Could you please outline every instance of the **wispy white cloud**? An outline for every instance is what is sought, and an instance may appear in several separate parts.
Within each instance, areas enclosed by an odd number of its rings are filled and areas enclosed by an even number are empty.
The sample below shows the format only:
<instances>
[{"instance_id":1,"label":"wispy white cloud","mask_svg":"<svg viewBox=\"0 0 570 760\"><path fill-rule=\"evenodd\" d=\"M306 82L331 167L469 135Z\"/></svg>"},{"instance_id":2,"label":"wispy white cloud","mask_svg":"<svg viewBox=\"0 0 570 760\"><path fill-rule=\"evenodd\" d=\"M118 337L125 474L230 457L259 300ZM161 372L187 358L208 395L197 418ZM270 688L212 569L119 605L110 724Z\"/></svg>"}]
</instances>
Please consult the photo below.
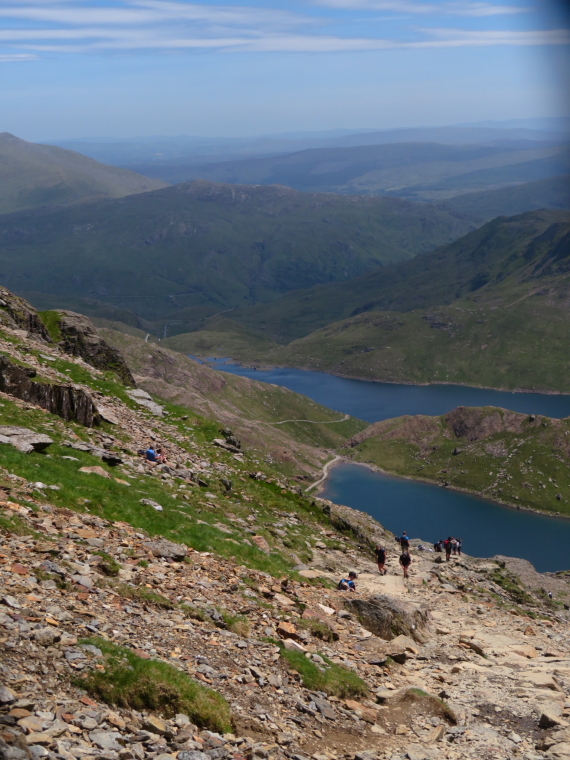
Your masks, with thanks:
<instances>
[{"instance_id":1,"label":"wispy white cloud","mask_svg":"<svg viewBox=\"0 0 570 760\"><path fill-rule=\"evenodd\" d=\"M0 54L0 63L7 62L23 62L28 61L37 60L38 57L36 55L28 54Z\"/></svg>"},{"instance_id":2,"label":"wispy white cloud","mask_svg":"<svg viewBox=\"0 0 570 760\"><path fill-rule=\"evenodd\" d=\"M234 5L209 5L178 0L115 0L103 7L95 0L13 0L12 5L0 6L0 18L9 21L0 30L1 60L29 60L41 53L98 53L142 50L155 51L214 50L225 51L315 53L376 50L500 46L570 45L570 32L564 29L549 30L477 31L471 29L415 27L407 30L405 38L388 38L384 35L344 36L327 33L335 19L324 19L285 10ZM436 5L404 0L323 0L344 7L359 3L359 7L429 14ZM493 6L489 3L459 1L440 4L436 8L452 8L457 15L491 15L491 11L512 6Z\"/></svg>"},{"instance_id":3,"label":"wispy white cloud","mask_svg":"<svg viewBox=\"0 0 570 760\"><path fill-rule=\"evenodd\" d=\"M317 0L318 4L327 7L343 9L356 9L395 12L399 14L418 15L445 15L479 17L485 17L517 14L528 12L531 8L512 5L498 5L487 2L472 2L464 1L436 3L415 2L406 0Z\"/></svg>"}]
</instances>

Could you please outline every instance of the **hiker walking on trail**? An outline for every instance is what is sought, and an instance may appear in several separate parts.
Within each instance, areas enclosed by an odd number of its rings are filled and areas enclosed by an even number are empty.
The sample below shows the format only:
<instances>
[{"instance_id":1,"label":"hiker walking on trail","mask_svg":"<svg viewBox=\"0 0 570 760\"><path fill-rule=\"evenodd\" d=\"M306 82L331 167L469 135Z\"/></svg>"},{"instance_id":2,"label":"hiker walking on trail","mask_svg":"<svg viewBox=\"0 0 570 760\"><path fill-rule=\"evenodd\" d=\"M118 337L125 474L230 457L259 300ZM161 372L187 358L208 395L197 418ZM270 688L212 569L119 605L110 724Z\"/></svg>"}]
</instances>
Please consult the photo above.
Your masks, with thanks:
<instances>
[{"instance_id":1,"label":"hiker walking on trail","mask_svg":"<svg viewBox=\"0 0 570 760\"><path fill-rule=\"evenodd\" d=\"M444 546L446 557L446 561L449 561L451 556L452 546L452 538L450 535L444 542Z\"/></svg>"},{"instance_id":2,"label":"hiker walking on trail","mask_svg":"<svg viewBox=\"0 0 570 760\"><path fill-rule=\"evenodd\" d=\"M452 551L453 555L456 556L457 554L457 539L453 538L451 539Z\"/></svg>"},{"instance_id":3,"label":"hiker walking on trail","mask_svg":"<svg viewBox=\"0 0 570 760\"><path fill-rule=\"evenodd\" d=\"M408 551L403 551L399 559L399 563L403 570L404 579L408 579L408 571L412 561L410 555Z\"/></svg>"},{"instance_id":4,"label":"hiker walking on trail","mask_svg":"<svg viewBox=\"0 0 570 760\"><path fill-rule=\"evenodd\" d=\"M457 555L461 557L462 539L458 538L457 540L456 538L456 543Z\"/></svg>"},{"instance_id":5,"label":"hiker walking on trail","mask_svg":"<svg viewBox=\"0 0 570 760\"><path fill-rule=\"evenodd\" d=\"M395 540L399 542L402 552L407 551L409 551L409 538L406 531L403 531L402 535L399 537L395 537Z\"/></svg>"},{"instance_id":6,"label":"hiker walking on trail","mask_svg":"<svg viewBox=\"0 0 570 760\"><path fill-rule=\"evenodd\" d=\"M376 544L375 552L378 568L381 575L385 575L387 571L385 568L386 556L386 551L385 547L382 547Z\"/></svg>"}]
</instances>

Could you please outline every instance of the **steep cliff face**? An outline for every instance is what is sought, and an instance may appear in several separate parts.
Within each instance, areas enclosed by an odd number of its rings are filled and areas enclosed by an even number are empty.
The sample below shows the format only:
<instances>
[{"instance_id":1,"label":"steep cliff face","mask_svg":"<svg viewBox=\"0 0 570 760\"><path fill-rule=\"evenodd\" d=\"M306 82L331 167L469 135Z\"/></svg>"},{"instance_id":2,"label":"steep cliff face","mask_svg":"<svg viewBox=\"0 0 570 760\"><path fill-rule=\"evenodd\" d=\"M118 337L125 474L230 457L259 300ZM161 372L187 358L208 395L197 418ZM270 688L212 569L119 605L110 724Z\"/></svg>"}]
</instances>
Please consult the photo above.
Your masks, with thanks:
<instances>
[{"instance_id":1,"label":"steep cliff face","mask_svg":"<svg viewBox=\"0 0 570 760\"><path fill-rule=\"evenodd\" d=\"M86 362L99 369L114 371L122 382L134 388L136 384L130 371L120 352L115 348L109 345L97 332L91 321L83 315L69 311L58 311L58 325L62 338L58 345L62 350L71 355L83 358Z\"/></svg>"},{"instance_id":2,"label":"steep cliff face","mask_svg":"<svg viewBox=\"0 0 570 760\"><path fill-rule=\"evenodd\" d=\"M74 421L91 428L99 419L91 395L86 391L71 384L62 385L36 381L32 379L35 375L35 371L12 363L7 356L0 356L0 391L14 397L34 404L68 421Z\"/></svg>"},{"instance_id":3,"label":"steep cliff face","mask_svg":"<svg viewBox=\"0 0 570 760\"><path fill-rule=\"evenodd\" d=\"M12 329L22 329L42 340L47 342L51 342L50 336L38 313L27 301L4 288L0 288L0 323Z\"/></svg>"}]
</instances>

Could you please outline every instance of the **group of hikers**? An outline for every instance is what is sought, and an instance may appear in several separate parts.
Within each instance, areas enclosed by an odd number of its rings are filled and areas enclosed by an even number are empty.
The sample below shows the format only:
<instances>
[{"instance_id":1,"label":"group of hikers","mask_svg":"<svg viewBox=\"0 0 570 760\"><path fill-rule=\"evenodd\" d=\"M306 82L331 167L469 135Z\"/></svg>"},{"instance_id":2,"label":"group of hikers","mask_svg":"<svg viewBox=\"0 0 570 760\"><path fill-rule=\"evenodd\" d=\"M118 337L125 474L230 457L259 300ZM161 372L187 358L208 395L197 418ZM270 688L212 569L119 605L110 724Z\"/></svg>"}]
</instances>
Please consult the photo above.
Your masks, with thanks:
<instances>
[{"instance_id":1,"label":"group of hikers","mask_svg":"<svg viewBox=\"0 0 570 760\"><path fill-rule=\"evenodd\" d=\"M446 539L437 541L433 546L433 549L427 548L421 544L417 546L418 551L424 551L440 553L445 552L446 556L446 561L449 561L452 554L455 556L461 556L462 539L450 536ZM409 578L409 569L412 562L412 558L410 552L410 540L405 530L401 536L396 536L395 540L399 543L401 552L399 559L399 565L402 567L404 579ZM386 565L387 551L385 546L377 545L374 551L376 557L376 561L380 575L387 575ZM341 578L336 589L340 590L356 591L356 585L357 575L354 571L350 571L347 578Z\"/></svg>"}]
</instances>

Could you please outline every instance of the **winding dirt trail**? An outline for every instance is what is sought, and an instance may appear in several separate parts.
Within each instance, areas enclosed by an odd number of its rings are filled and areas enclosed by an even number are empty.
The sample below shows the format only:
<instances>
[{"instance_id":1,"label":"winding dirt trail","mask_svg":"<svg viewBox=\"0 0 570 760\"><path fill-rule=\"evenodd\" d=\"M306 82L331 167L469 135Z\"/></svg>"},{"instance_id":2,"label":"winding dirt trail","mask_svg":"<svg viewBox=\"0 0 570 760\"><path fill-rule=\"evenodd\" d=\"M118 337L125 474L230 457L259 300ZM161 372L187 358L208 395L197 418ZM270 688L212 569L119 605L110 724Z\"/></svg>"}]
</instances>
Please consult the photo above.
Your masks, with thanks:
<instances>
[{"instance_id":1,"label":"winding dirt trail","mask_svg":"<svg viewBox=\"0 0 570 760\"><path fill-rule=\"evenodd\" d=\"M306 492L307 493L314 488L321 484L327 478L329 469L337 462L343 459L343 457L337 454L335 457L324 465L322 469L322 474L321 478L307 487Z\"/></svg>"}]
</instances>

